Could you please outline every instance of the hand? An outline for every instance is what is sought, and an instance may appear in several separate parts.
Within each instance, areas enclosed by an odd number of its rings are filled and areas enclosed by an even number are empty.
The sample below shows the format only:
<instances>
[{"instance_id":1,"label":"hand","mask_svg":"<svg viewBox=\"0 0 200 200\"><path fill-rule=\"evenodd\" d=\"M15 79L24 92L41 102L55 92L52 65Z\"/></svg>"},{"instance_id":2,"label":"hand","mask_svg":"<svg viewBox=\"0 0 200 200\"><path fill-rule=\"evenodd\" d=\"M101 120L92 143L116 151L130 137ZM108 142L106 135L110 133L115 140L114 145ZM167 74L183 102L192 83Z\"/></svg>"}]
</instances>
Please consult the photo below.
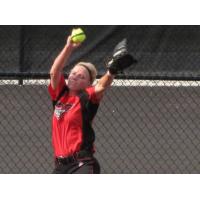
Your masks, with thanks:
<instances>
[{"instance_id":1,"label":"hand","mask_svg":"<svg viewBox=\"0 0 200 200\"><path fill-rule=\"evenodd\" d=\"M71 38L71 36L68 36L66 45L67 45L68 48L70 48L70 50L74 50L78 48L79 46L80 48L81 43L74 43Z\"/></svg>"},{"instance_id":2,"label":"hand","mask_svg":"<svg viewBox=\"0 0 200 200\"><path fill-rule=\"evenodd\" d=\"M124 72L122 71L128 68L132 66L131 65L137 62L133 57L128 51L127 46L127 39L123 39L122 41L117 44L114 50L113 54L111 58L107 63L107 68L109 69L109 73L113 75L115 75L119 73Z\"/></svg>"}]
</instances>

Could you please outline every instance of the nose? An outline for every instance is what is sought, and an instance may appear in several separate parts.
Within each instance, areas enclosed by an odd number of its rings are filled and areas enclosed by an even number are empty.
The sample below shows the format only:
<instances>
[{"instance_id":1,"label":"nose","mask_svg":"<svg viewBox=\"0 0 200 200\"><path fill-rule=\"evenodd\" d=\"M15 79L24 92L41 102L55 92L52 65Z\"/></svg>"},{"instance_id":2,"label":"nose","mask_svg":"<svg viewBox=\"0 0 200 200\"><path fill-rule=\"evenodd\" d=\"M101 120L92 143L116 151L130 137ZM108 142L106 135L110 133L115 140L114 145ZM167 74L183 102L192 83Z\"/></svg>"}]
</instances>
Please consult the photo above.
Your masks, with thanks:
<instances>
[{"instance_id":1,"label":"nose","mask_svg":"<svg viewBox=\"0 0 200 200\"><path fill-rule=\"evenodd\" d=\"M75 80L73 81L77 80L77 76L73 74L71 74L69 78L72 80Z\"/></svg>"}]
</instances>

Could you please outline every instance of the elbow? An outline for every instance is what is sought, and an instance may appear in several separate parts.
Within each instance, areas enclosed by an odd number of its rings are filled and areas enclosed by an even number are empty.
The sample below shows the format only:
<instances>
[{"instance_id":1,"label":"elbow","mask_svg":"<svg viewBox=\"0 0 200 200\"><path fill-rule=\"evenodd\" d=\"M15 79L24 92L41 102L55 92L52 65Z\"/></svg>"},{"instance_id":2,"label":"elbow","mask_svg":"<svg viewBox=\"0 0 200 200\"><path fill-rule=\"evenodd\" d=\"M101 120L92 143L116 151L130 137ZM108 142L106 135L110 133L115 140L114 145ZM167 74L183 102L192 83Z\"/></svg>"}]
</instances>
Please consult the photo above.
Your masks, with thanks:
<instances>
[{"instance_id":1,"label":"elbow","mask_svg":"<svg viewBox=\"0 0 200 200\"><path fill-rule=\"evenodd\" d=\"M61 73L57 71L50 70L50 78L53 80L57 80L60 76Z\"/></svg>"},{"instance_id":2,"label":"elbow","mask_svg":"<svg viewBox=\"0 0 200 200\"><path fill-rule=\"evenodd\" d=\"M55 76L56 74L56 70L53 69L53 67L51 68L49 74L50 72L50 76Z\"/></svg>"},{"instance_id":3,"label":"elbow","mask_svg":"<svg viewBox=\"0 0 200 200\"><path fill-rule=\"evenodd\" d=\"M57 74L54 70L50 70L50 72L49 73L51 78L56 77L58 73Z\"/></svg>"},{"instance_id":4,"label":"elbow","mask_svg":"<svg viewBox=\"0 0 200 200\"><path fill-rule=\"evenodd\" d=\"M106 89L106 87L100 84L97 84L95 87L96 92L99 93L104 93L104 92Z\"/></svg>"},{"instance_id":5,"label":"elbow","mask_svg":"<svg viewBox=\"0 0 200 200\"><path fill-rule=\"evenodd\" d=\"M59 67L55 67L57 66L53 64L50 70L50 72L49 72L51 77L57 76L60 72L61 71L57 68Z\"/></svg>"}]
</instances>

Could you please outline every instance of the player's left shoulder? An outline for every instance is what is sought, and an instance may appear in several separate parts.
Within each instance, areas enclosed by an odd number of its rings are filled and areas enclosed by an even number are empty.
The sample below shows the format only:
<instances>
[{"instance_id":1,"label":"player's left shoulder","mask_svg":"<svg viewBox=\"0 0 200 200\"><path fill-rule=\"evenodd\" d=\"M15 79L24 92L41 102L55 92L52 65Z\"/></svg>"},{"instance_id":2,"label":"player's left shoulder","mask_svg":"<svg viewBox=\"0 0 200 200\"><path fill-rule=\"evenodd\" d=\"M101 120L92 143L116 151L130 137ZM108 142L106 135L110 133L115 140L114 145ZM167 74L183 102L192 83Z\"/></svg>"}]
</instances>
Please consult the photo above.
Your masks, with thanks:
<instances>
[{"instance_id":1,"label":"player's left shoulder","mask_svg":"<svg viewBox=\"0 0 200 200\"><path fill-rule=\"evenodd\" d=\"M103 93L101 93L97 92L96 87L96 85L91 85L93 86L90 86L86 88L86 92L87 92L91 100L97 103L99 103L103 96Z\"/></svg>"}]
</instances>

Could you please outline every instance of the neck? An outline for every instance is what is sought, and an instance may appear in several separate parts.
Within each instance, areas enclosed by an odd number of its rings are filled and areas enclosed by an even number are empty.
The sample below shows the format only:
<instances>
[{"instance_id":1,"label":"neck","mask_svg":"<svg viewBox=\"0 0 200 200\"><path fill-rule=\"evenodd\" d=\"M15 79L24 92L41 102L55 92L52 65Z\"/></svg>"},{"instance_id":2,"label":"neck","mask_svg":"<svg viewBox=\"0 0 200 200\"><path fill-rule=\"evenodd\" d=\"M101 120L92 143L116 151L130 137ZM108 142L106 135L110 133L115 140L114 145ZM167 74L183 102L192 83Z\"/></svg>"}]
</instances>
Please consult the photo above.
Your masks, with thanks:
<instances>
[{"instance_id":1,"label":"neck","mask_svg":"<svg viewBox=\"0 0 200 200\"><path fill-rule=\"evenodd\" d=\"M76 96L78 93L78 91L73 90L69 90L69 95L72 96Z\"/></svg>"}]
</instances>

